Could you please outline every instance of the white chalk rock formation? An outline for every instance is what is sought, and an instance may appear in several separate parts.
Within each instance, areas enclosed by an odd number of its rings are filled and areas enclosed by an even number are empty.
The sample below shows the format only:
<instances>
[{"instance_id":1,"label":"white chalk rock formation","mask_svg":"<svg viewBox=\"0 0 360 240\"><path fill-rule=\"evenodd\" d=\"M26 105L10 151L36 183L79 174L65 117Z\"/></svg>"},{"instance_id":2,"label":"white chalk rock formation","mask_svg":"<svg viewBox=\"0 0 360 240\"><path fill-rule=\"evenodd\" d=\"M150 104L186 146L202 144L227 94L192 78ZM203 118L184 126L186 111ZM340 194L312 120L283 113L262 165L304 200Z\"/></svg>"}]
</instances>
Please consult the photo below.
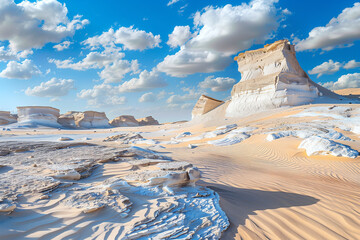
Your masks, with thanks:
<instances>
[{"instance_id":1,"label":"white chalk rock formation","mask_svg":"<svg viewBox=\"0 0 360 240\"><path fill-rule=\"evenodd\" d=\"M226 116L232 117L244 116L259 111L276 108L284 106L295 106L310 103L320 96L337 97L338 95L313 82L306 73L300 66L296 58L294 45L291 45L288 40L281 40L264 46L264 48L240 53L235 59L238 64L238 69L241 73L241 80L233 88L231 94L231 101L226 110Z\"/></svg>"},{"instance_id":2,"label":"white chalk rock formation","mask_svg":"<svg viewBox=\"0 0 360 240\"><path fill-rule=\"evenodd\" d=\"M214 109L224 103L224 101L218 100L205 95L201 95L199 99L195 105L192 111L192 119L198 116L200 116Z\"/></svg>"},{"instance_id":3,"label":"white chalk rock formation","mask_svg":"<svg viewBox=\"0 0 360 240\"><path fill-rule=\"evenodd\" d=\"M58 121L58 123L62 125L63 127L70 128L75 128L77 127L75 121L75 117L74 115L79 113L80 112L70 111L66 113L59 116Z\"/></svg>"},{"instance_id":4,"label":"white chalk rock formation","mask_svg":"<svg viewBox=\"0 0 360 240\"><path fill-rule=\"evenodd\" d=\"M110 127L108 118L107 118L105 113L103 112L89 111L81 112L71 111L64 114L59 117L59 122L62 126L66 127L70 127L91 128L105 128Z\"/></svg>"},{"instance_id":5,"label":"white chalk rock formation","mask_svg":"<svg viewBox=\"0 0 360 240\"><path fill-rule=\"evenodd\" d=\"M53 127L60 127L60 126L57 122L59 115L59 109L57 109L52 107L44 106L26 106L22 107L17 107L18 117L18 123L21 124L26 124L26 125L35 127L38 125Z\"/></svg>"},{"instance_id":6,"label":"white chalk rock formation","mask_svg":"<svg viewBox=\"0 0 360 240\"><path fill-rule=\"evenodd\" d=\"M137 119L138 122L140 126L151 125L159 125L159 122L156 120L151 116L147 116L147 117L139 119Z\"/></svg>"},{"instance_id":7,"label":"white chalk rock formation","mask_svg":"<svg viewBox=\"0 0 360 240\"><path fill-rule=\"evenodd\" d=\"M11 115L9 111L0 111L0 125L4 125L16 122L18 120L12 115Z\"/></svg>"},{"instance_id":8,"label":"white chalk rock formation","mask_svg":"<svg viewBox=\"0 0 360 240\"><path fill-rule=\"evenodd\" d=\"M139 122L133 117L135 116L127 115L123 115L118 117L117 117L112 120L108 123L111 123L109 124L115 127L130 127L139 126Z\"/></svg>"}]
</instances>

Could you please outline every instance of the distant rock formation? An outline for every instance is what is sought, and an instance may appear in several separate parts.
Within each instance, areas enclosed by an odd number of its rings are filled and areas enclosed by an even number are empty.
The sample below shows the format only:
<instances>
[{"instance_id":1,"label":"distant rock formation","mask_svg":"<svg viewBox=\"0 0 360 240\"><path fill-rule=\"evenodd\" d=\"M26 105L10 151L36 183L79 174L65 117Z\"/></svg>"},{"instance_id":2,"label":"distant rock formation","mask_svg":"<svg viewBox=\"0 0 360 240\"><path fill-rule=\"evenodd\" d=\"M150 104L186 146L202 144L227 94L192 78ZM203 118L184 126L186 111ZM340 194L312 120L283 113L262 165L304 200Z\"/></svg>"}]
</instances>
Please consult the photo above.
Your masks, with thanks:
<instances>
[{"instance_id":1,"label":"distant rock formation","mask_svg":"<svg viewBox=\"0 0 360 240\"><path fill-rule=\"evenodd\" d=\"M135 116L127 115L123 115L118 117L117 117L112 120L108 123L111 123L109 124L115 127L128 127L139 126L139 122L133 117Z\"/></svg>"},{"instance_id":2,"label":"distant rock formation","mask_svg":"<svg viewBox=\"0 0 360 240\"><path fill-rule=\"evenodd\" d=\"M151 116L146 116L148 117L137 119L137 120L140 126L151 125L159 125L159 122L156 120Z\"/></svg>"},{"instance_id":3,"label":"distant rock formation","mask_svg":"<svg viewBox=\"0 0 360 240\"><path fill-rule=\"evenodd\" d=\"M205 95L201 95L201 96L195 105L192 111L192 118L203 115L212 110L220 105L224 103L224 101L218 100Z\"/></svg>"},{"instance_id":4,"label":"distant rock formation","mask_svg":"<svg viewBox=\"0 0 360 240\"><path fill-rule=\"evenodd\" d=\"M89 111L82 112L70 111L60 116L58 121L62 126L67 127L74 128L72 127L87 128L105 128L110 127L108 118L107 118L105 113L103 112Z\"/></svg>"},{"instance_id":5,"label":"distant rock formation","mask_svg":"<svg viewBox=\"0 0 360 240\"><path fill-rule=\"evenodd\" d=\"M12 115L11 115L9 111L0 111L0 125L4 125L14 123L18 120Z\"/></svg>"},{"instance_id":6,"label":"distant rock formation","mask_svg":"<svg viewBox=\"0 0 360 240\"><path fill-rule=\"evenodd\" d=\"M288 40L281 40L264 46L264 48L240 53L235 59L238 64L238 69L241 73L241 80L233 88L231 94L231 100L226 110L226 116L232 117L243 116L258 111L286 106L295 106L310 103L320 96L334 97L338 99L338 95L313 82L306 73L300 66L296 58L294 45L291 45Z\"/></svg>"},{"instance_id":7,"label":"distant rock formation","mask_svg":"<svg viewBox=\"0 0 360 240\"><path fill-rule=\"evenodd\" d=\"M18 117L18 123L21 124L25 124L31 126L41 125L45 126L54 127L60 127L60 126L57 122L60 113L59 109L47 106L25 106L21 107L17 107Z\"/></svg>"},{"instance_id":8,"label":"distant rock formation","mask_svg":"<svg viewBox=\"0 0 360 240\"><path fill-rule=\"evenodd\" d=\"M63 127L68 128L76 128L77 126L75 122L75 116L73 115L80 113L80 112L73 111L69 111L64 114L60 115L58 119L58 123L62 125Z\"/></svg>"}]
</instances>

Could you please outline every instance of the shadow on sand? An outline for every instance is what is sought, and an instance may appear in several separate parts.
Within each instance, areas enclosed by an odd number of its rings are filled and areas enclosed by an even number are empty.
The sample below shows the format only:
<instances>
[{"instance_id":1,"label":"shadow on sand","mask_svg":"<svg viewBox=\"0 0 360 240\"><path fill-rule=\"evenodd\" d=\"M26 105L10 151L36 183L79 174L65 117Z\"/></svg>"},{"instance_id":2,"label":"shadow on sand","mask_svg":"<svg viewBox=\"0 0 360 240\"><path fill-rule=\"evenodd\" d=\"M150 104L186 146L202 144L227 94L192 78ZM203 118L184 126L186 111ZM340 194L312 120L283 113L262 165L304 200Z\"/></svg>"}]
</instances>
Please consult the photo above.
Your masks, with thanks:
<instances>
[{"instance_id":1,"label":"shadow on sand","mask_svg":"<svg viewBox=\"0 0 360 240\"><path fill-rule=\"evenodd\" d=\"M222 236L222 239L234 239L237 233L238 226L245 225L245 220L251 215L256 215L255 211L260 210L283 208L287 208L297 206L305 206L317 203L319 200L310 196L303 195L294 193L274 191L269 191L257 190L238 188L217 184L202 182L200 185L206 186L215 191L219 194L221 207L225 212L228 217L230 222L230 226Z\"/></svg>"}]
</instances>

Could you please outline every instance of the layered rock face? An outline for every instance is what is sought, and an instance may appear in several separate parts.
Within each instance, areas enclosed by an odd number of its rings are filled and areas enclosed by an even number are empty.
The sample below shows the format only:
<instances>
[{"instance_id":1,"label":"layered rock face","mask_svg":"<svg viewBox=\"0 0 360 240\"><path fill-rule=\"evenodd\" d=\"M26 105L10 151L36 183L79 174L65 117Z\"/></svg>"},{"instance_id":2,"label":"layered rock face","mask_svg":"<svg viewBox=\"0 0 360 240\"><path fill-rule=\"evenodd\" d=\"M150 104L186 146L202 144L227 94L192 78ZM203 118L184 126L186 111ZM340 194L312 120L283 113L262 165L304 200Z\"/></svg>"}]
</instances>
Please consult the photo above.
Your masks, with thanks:
<instances>
[{"instance_id":1,"label":"layered rock face","mask_svg":"<svg viewBox=\"0 0 360 240\"><path fill-rule=\"evenodd\" d=\"M66 113L59 116L58 121L58 123L67 128L76 128L77 126L75 122L75 118L74 114L76 114L80 112L70 111Z\"/></svg>"},{"instance_id":2,"label":"layered rock face","mask_svg":"<svg viewBox=\"0 0 360 240\"><path fill-rule=\"evenodd\" d=\"M115 127L128 127L139 126L139 122L133 117L135 116L127 115L123 115L118 117L117 117L112 120L108 123L111 123L109 124Z\"/></svg>"},{"instance_id":3,"label":"layered rock face","mask_svg":"<svg viewBox=\"0 0 360 240\"><path fill-rule=\"evenodd\" d=\"M225 102L212 98L205 95L202 95L197 102L192 111L192 118L203 115L212 110Z\"/></svg>"},{"instance_id":4,"label":"layered rock face","mask_svg":"<svg viewBox=\"0 0 360 240\"><path fill-rule=\"evenodd\" d=\"M12 115L11 115L9 111L0 111L0 125L4 125L13 123L17 121L17 119Z\"/></svg>"},{"instance_id":5,"label":"layered rock face","mask_svg":"<svg viewBox=\"0 0 360 240\"><path fill-rule=\"evenodd\" d=\"M286 106L293 106L311 103L315 99L320 96L325 95L332 97L337 95L313 82L306 73L300 66L296 58L294 45L292 45L286 40L280 40L272 44L266 45L261 49L240 53L235 59L238 63L238 69L241 73L241 80L233 88L231 94L231 101L226 110L226 116L232 117L243 116L258 111Z\"/></svg>"},{"instance_id":6,"label":"layered rock face","mask_svg":"<svg viewBox=\"0 0 360 240\"><path fill-rule=\"evenodd\" d=\"M33 125L41 125L54 127L58 127L60 126L57 122L58 118L60 114L58 109L52 107L44 106L25 106L23 107L17 107L18 117L18 122Z\"/></svg>"},{"instance_id":7,"label":"layered rock face","mask_svg":"<svg viewBox=\"0 0 360 240\"><path fill-rule=\"evenodd\" d=\"M72 128L77 128L75 127L84 128L105 128L110 127L108 118L107 118L105 113L103 112L89 111L82 112L70 111L60 116L58 121L62 126Z\"/></svg>"},{"instance_id":8,"label":"layered rock face","mask_svg":"<svg viewBox=\"0 0 360 240\"><path fill-rule=\"evenodd\" d=\"M147 116L147 117L139 119L137 119L138 122L140 126L151 125L159 125L159 122L156 120L151 116Z\"/></svg>"}]
</instances>

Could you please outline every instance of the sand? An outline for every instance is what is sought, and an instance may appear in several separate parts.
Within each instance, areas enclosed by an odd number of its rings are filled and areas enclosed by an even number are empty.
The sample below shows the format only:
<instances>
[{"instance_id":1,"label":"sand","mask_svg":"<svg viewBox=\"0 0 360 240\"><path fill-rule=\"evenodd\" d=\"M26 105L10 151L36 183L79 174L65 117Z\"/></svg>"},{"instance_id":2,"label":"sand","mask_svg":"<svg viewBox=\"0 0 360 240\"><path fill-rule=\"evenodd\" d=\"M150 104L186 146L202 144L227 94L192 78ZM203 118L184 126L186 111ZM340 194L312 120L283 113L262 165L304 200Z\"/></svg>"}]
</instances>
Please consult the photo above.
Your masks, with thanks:
<instances>
[{"instance_id":1,"label":"sand","mask_svg":"<svg viewBox=\"0 0 360 240\"><path fill-rule=\"evenodd\" d=\"M297 148L303 139L292 135L271 141L266 140L267 135L275 129L288 130L305 123L315 123L326 130L333 129L352 140L333 140L350 147L356 151L360 151L360 137L355 128L360 124L356 120L360 105L339 105L333 110L332 105L312 105L280 109L260 113L240 119L223 119L219 121L214 119L204 122L180 123L132 128L117 128L92 131L62 130L61 131L48 129L36 131L16 130L0 132L4 135L0 139L22 139L22 136L36 135L38 139L58 139L59 135L76 139L87 137L91 139L85 142L110 147L125 147L121 142L102 142L106 137L115 135L119 132L136 132L146 139L157 140L159 144L134 144L138 146L154 149L176 161L190 163L202 170L202 179L196 184L208 187L219 194L221 208L229 219L230 226L222 235L221 239L360 239L360 157L352 158L323 155L308 156L305 150ZM83 213L66 211L59 203L66 196L61 194L50 198L43 208L39 208L30 201L23 204L24 210L16 209L9 215L17 224L19 232L11 237L20 238L24 237L23 231L31 230L29 237L44 239L53 238L60 239L87 236L84 232L93 230L92 239L117 239L125 228L109 228L109 223L115 218L114 213L106 209L85 217ZM237 128L254 127L247 133L251 136L238 143L227 146L216 146L207 142L226 137L228 133L209 138L186 141L171 142L173 138L184 132L192 132L181 140L215 131L218 126L237 123ZM103 181L110 177L123 177L132 167L125 163L121 164L108 163L99 171L94 171L90 178ZM313 107L331 108L328 112L338 112L336 116L327 116ZM123 224L130 229L134 222L124 220ZM351 112L351 116L341 119L340 115ZM102 220L104 224L94 226L95 220ZM145 209L149 212L156 210L155 205ZM343 111L343 107L351 107L350 111ZM312 116L293 116L305 113ZM39 223L41 227L34 226L33 221ZM191 143L195 148L188 148ZM64 227L53 228L60 225ZM1 227L7 228L6 224Z\"/></svg>"}]
</instances>

